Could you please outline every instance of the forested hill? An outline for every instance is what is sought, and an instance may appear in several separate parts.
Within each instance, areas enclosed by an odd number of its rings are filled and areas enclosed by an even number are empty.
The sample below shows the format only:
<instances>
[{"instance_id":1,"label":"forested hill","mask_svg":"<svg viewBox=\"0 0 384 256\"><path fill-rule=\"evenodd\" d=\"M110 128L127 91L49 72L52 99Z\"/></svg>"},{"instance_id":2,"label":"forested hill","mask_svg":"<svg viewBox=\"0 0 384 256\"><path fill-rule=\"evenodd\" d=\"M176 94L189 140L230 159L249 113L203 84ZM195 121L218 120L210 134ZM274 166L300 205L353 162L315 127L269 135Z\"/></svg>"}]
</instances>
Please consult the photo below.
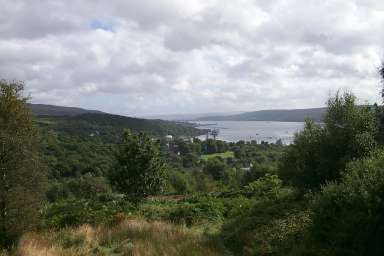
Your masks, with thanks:
<instances>
[{"instance_id":1,"label":"forested hill","mask_svg":"<svg viewBox=\"0 0 384 256\"><path fill-rule=\"evenodd\" d=\"M127 128L137 132L144 132L152 136L164 136L168 134L176 136L194 136L202 134L202 130L197 129L190 124L159 120L151 120L135 118L117 115L109 114L97 111L74 108L63 107L47 105L41 105L29 104L34 114L35 123L45 131L50 131L67 136L79 138L83 140L97 140L104 143L114 143L118 142L124 129Z\"/></svg>"},{"instance_id":2,"label":"forested hill","mask_svg":"<svg viewBox=\"0 0 384 256\"><path fill-rule=\"evenodd\" d=\"M246 112L241 114L222 116L214 116L202 117L195 119L202 121L267 121L290 122L302 122L308 118L318 122L322 121L326 110L326 108L313 108L309 109L303 109L281 110L266 110L250 112Z\"/></svg>"},{"instance_id":3,"label":"forested hill","mask_svg":"<svg viewBox=\"0 0 384 256\"><path fill-rule=\"evenodd\" d=\"M51 105L41 104L28 104L32 112L35 116L74 116L82 114L91 113L96 113L100 114L104 112L94 110L89 110L80 108L72 107L67 107Z\"/></svg>"}]
</instances>

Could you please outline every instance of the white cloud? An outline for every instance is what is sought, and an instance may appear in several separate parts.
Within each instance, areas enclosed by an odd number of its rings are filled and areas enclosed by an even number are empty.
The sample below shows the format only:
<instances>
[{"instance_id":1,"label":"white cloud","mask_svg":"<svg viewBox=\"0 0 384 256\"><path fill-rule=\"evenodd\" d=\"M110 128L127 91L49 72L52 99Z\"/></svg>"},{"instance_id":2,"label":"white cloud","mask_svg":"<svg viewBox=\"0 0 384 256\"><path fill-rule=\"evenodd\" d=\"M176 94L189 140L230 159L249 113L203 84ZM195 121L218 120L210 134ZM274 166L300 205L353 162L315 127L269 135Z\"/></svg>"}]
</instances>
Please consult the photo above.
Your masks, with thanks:
<instances>
[{"instance_id":1,"label":"white cloud","mask_svg":"<svg viewBox=\"0 0 384 256\"><path fill-rule=\"evenodd\" d=\"M289 108L312 107L324 105L329 93L341 89L353 90L363 101L375 102L379 100L379 84L376 72L383 56L382 42L384 42L384 4L379 0L342 0L338 1L296 0L267 1L263 0L200 0L186 1L174 0L110 1L94 0L80 1L44 0L37 2L23 0L0 0L0 59L0 78L24 80L34 102L80 106L128 115L146 115L163 113L247 110L271 108Z\"/></svg>"}]
</instances>

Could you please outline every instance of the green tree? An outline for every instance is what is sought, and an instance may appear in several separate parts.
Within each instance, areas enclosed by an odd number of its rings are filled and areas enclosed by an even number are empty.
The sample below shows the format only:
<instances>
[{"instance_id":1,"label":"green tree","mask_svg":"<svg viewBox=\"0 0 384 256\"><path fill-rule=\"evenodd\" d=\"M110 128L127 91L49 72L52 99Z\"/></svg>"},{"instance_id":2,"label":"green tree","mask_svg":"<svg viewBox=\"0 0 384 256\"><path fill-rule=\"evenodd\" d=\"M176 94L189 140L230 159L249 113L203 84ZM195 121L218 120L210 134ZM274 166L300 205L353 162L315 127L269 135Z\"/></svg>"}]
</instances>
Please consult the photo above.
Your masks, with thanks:
<instances>
[{"instance_id":1,"label":"green tree","mask_svg":"<svg viewBox=\"0 0 384 256\"><path fill-rule=\"evenodd\" d=\"M205 148L204 153L207 154L212 154L217 153L218 150L216 141L212 139L207 139L209 140L204 141L204 150Z\"/></svg>"},{"instance_id":2,"label":"green tree","mask_svg":"<svg viewBox=\"0 0 384 256\"><path fill-rule=\"evenodd\" d=\"M275 172L274 166L269 163L268 164L262 163L262 164L255 162L249 171L246 172L242 178L242 184L246 185L251 182L257 180L262 177L264 177L267 173L271 174Z\"/></svg>"},{"instance_id":3,"label":"green tree","mask_svg":"<svg viewBox=\"0 0 384 256\"><path fill-rule=\"evenodd\" d=\"M162 192L164 187L166 167L160 155L159 149L158 145L143 133L132 133L128 130L125 130L122 137L122 141L118 146L116 157L117 163L111 170L109 173L109 179L112 186L120 192L125 194L130 199L137 202L138 201L149 195L155 195Z\"/></svg>"},{"instance_id":4,"label":"green tree","mask_svg":"<svg viewBox=\"0 0 384 256\"><path fill-rule=\"evenodd\" d=\"M379 74L382 82L384 82L384 61L379 69ZM381 95L384 100L384 88L382 88Z\"/></svg>"},{"instance_id":5,"label":"green tree","mask_svg":"<svg viewBox=\"0 0 384 256\"><path fill-rule=\"evenodd\" d=\"M384 246L383 242L384 232L384 151L382 150L373 153L370 157L352 162L348 164L344 175L339 183L331 182L323 188L320 194L316 195L312 206L313 216L312 239L323 252L321 255L384 255Z\"/></svg>"},{"instance_id":6,"label":"green tree","mask_svg":"<svg viewBox=\"0 0 384 256\"><path fill-rule=\"evenodd\" d=\"M282 160L280 168L280 176L284 178L303 190L312 189L319 189L321 185L326 183L326 181L338 180L344 170L346 163L356 158L367 156L371 150L375 148L376 144L375 139L377 132L377 126L374 112L370 107L357 105L355 96L349 93L342 95L338 93L328 100L328 107L324 119L324 125L318 125L311 121L307 121L304 130L295 136L294 143L287 150Z\"/></svg>"},{"instance_id":7,"label":"green tree","mask_svg":"<svg viewBox=\"0 0 384 256\"><path fill-rule=\"evenodd\" d=\"M323 183L327 175L323 169L322 155L325 137L325 130L311 120L307 120L303 131L295 135L294 143L288 147L282 158L279 168L280 176L302 190L310 189L318 186Z\"/></svg>"},{"instance_id":8,"label":"green tree","mask_svg":"<svg viewBox=\"0 0 384 256\"><path fill-rule=\"evenodd\" d=\"M223 159L219 157L216 157L208 159L204 167L204 172L211 175L215 180L218 180L223 179L225 175L225 171L227 167L225 162L224 159Z\"/></svg>"},{"instance_id":9,"label":"green tree","mask_svg":"<svg viewBox=\"0 0 384 256\"><path fill-rule=\"evenodd\" d=\"M382 105L375 104L376 115L378 126L378 135L377 137L378 141L382 146L384 143L384 106ZM381 80L382 85L381 94L383 102L384 102L384 61L379 69L379 73Z\"/></svg>"},{"instance_id":10,"label":"green tree","mask_svg":"<svg viewBox=\"0 0 384 256\"><path fill-rule=\"evenodd\" d=\"M39 159L37 143L38 139L37 132L32 123L32 117L26 103L28 99L23 96L24 84L21 82L12 82L0 81L0 178L0 246L9 246L24 232L32 229L36 227L38 223L38 213L43 197L43 193L45 181L45 171Z\"/></svg>"},{"instance_id":11,"label":"green tree","mask_svg":"<svg viewBox=\"0 0 384 256\"><path fill-rule=\"evenodd\" d=\"M179 171L174 171L170 173L169 172L168 180L174 191L175 192L178 194L186 194L190 192L191 191L191 187L189 183L188 177L186 177L186 174L182 173Z\"/></svg>"}]
</instances>

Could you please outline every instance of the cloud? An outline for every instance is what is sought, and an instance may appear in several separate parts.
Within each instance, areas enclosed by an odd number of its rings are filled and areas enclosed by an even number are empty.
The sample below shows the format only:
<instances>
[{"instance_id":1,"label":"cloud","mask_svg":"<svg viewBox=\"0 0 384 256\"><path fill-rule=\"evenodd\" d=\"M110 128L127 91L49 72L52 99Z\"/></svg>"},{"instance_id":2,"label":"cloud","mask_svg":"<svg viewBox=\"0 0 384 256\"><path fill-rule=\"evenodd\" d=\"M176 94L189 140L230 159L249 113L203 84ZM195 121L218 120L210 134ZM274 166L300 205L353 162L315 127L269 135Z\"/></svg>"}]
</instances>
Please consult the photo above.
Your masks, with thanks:
<instances>
[{"instance_id":1,"label":"cloud","mask_svg":"<svg viewBox=\"0 0 384 256\"><path fill-rule=\"evenodd\" d=\"M379 84L376 72L383 56L382 43L384 39L384 4L379 0L358 1L354 0L331 1L301 0L270 1L262 0L202 0L186 1L170 0L114 1L90 0L80 1L42 0L37 3L25 0L0 0L0 62L0 78L24 80L34 102L84 107L133 116L176 113L252 110L271 108L294 108L323 106L329 94L339 89L353 90L365 102L379 101Z\"/></svg>"}]
</instances>

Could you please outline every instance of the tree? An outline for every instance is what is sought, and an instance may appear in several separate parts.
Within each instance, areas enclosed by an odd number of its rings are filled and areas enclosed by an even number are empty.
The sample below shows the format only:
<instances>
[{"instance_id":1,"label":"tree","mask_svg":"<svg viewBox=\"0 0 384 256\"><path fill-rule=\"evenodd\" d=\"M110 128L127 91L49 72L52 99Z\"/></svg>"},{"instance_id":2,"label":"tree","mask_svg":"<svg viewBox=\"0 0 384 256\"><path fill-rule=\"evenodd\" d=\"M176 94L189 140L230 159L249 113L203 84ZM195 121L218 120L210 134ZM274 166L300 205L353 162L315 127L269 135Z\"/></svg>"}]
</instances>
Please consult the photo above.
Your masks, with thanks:
<instances>
[{"instance_id":1,"label":"tree","mask_svg":"<svg viewBox=\"0 0 384 256\"><path fill-rule=\"evenodd\" d=\"M3 80L0 83L0 188L0 246L11 246L23 232L28 231L36 227L38 222L38 213L43 196L46 175L45 170L39 159L37 143L37 132L33 125L30 111L27 106L27 98L23 97L24 84L21 82L7 82Z\"/></svg>"},{"instance_id":2,"label":"tree","mask_svg":"<svg viewBox=\"0 0 384 256\"><path fill-rule=\"evenodd\" d=\"M263 177L267 174L271 174L275 172L274 167L274 166L270 164L260 163L255 162L249 171L245 172L244 176L242 178L242 182L245 186L246 185L249 183L259 179Z\"/></svg>"},{"instance_id":3,"label":"tree","mask_svg":"<svg viewBox=\"0 0 384 256\"><path fill-rule=\"evenodd\" d=\"M357 106L355 96L349 93L342 95L338 93L328 100L328 107L324 119L324 125L318 125L311 121L307 121L306 125L303 131L295 136L294 143L288 149L283 157L280 167L280 176L284 178L292 183L302 190L317 189L328 181L338 180L344 170L347 163L356 158L367 156L371 150L375 148L376 144L375 139L377 131L377 127L374 113L369 106Z\"/></svg>"},{"instance_id":4,"label":"tree","mask_svg":"<svg viewBox=\"0 0 384 256\"><path fill-rule=\"evenodd\" d=\"M280 176L285 180L287 180L295 186L302 190L306 190L317 187L322 183L323 183L327 175L323 170L322 157L323 157L321 153L325 138L325 130L311 120L307 120L303 131L295 135L294 143L288 147L281 160L279 170Z\"/></svg>"},{"instance_id":5,"label":"tree","mask_svg":"<svg viewBox=\"0 0 384 256\"><path fill-rule=\"evenodd\" d=\"M215 140L211 139L207 139L205 142L204 140L205 152L203 153L208 154L212 154L217 153L217 144Z\"/></svg>"},{"instance_id":6,"label":"tree","mask_svg":"<svg viewBox=\"0 0 384 256\"><path fill-rule=\"evenodd\" d=\"M170 173L168 178L169 182L173 189L177 194L186 194L190 192L191 191L191 187L189 183L189 181L185 174L180 172L181 171L174 171Z\"/></svg>"},{"instance_id":7,"label":"tree","mask_svg":"<svg viewBox=\"0 0 384 256\"><path fill-rule=\"evenodd\" d=\"M226 166L225 160L220 157L215 157L208 159L204 167L204 172L211 175L215 180L219 180L224 178L225 174Z\"/></svg>"},{"instance_id":8,"label":"tree","mask_svg":"<svg viewBox=\"0 0 384 256\"><path fill-rule=\"evenodd\" d=\"M384 144L384 106L382 105L375 104L376 115L378 126L378 134L377 138L378 142L382 145ZM381 80L382 85L381 94L384 103L384 61L379 69L379 73Z\"/></svg>"},{"instance_id":9,"label":"tree","mask_svg":"<svg viewBox=\"0 0 384 256\"><path fill-rule=\"evenodd\" d=\"M317 194L311 207L313 212L313 226L311 229L312 241L315 241L317 246L323 251L323 255L384 255L384 246L383 242L384 232L384 217L383 213L384 209L384 151L380 150L373 153L368 157L362 160L355 161L348 164L344 175L339 183L332 182L323 187L321 193Z\"/></svg>"},{"instance_id":10,"label":"tree","mask_svg":"<svg viewBox=\"0 0 384 256\"><path fill-rule=\"evenodd\" d=\"M111 184L115 189L124 194L131 200L136 202L144 198L149 195L154 195L162 192L165 182L165 176L166 168L160 154L158 145L143 133L132 133L128 130L125 130L122 137L122 141L118 146L116 157L116 164L109 173L109 179Z\"/></svg>"},{"instance_id":11,"label":"tree","mask_svg":"<svg viewBox=\"0 0 384 256\"><path fill-rule=\"evenodd\" d=\"M384 82L384 61L379 69L379 73L382 83ZM384 88L382 88L382 90L381 95L384 100Z\"/></svg>"}]
</instances>

